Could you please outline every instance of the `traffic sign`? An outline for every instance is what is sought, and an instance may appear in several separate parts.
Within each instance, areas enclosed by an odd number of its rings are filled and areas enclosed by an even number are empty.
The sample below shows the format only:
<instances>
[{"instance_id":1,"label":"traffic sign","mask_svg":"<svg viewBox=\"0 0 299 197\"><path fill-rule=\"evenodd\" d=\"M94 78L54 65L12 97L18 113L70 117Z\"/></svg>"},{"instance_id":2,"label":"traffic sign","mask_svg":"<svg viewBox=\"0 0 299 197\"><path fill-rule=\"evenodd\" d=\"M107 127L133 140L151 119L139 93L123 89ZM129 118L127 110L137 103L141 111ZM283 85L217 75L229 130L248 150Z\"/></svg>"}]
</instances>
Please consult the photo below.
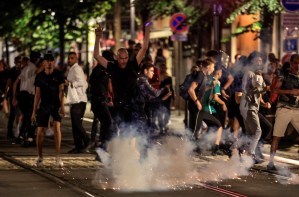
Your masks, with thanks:
<instances>
[{"instance_id":1,"label":"traffic sign","mask_svg":"<svg viewBox=\"0 0 299 197\"><path fill-rule=\"evenodd\" d=\"M299 9L299 0L281 0L281 3L284 8L288 11L298 11Z\"/></svg>"},{"instance_id":2,"label":"traffic sign","mask_svg":"<svg viewBox=\"0 0 299 197\"><path fill-rule=\"evenodd\" d=\"M172 16L170 22L170 27L172 31L176 33L180 33L188 31L189 26L188 26L186 22L187 16L185 14L181 13L177 13L173 15Z\"/></svg>"}]
</instances>

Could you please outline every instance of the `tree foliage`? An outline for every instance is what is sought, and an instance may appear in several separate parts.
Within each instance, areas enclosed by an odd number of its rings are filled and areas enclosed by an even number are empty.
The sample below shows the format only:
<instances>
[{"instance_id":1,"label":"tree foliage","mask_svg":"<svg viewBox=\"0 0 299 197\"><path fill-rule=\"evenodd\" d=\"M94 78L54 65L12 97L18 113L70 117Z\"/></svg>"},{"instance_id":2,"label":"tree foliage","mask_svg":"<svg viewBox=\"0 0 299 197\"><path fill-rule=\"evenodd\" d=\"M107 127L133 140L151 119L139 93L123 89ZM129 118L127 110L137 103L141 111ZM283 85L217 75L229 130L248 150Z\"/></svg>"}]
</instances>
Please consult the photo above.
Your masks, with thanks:
<instances>
[{"instance_id":1,"label":"tree foliage","mask_svg":"<svg viewBox=\"0 0 299 197\"><path fill-rule=\"evenodd\" d=\"M192 6L191 3L186 2L188 1L180 0L153 0L149 1L139 0L134 0L135 7L138 7L139 10L141 15L145 13L147 13L146 17L150 18L151 17L155 17L168 16L178 12L181 12L187 15L188 19L188 21L187 21L190 25L194 24L197 20L202 14L203 13L196 10L199 8Z\"/></svg>"},{"instance_id":2,"label":"tree foliage","mask_svg":"<svg viewBox=\"0 0 299 197\"><path fill-rule=\"evenodd\" d=\"M15 21L19 18L23 16L24 9L23 11L22 6L22 1L24 0L1 0L0 3L0 22L1 20L0 27L0 37L5 37L9 36L12 31L14 30L15 26Z\"/></svg>"},{"instance_id":3,"label":"tree foliage","mask_svg":"<svg viewBox=\"0 0 299 197\"><path fill-rule=\"evenodd\" d=\"M102 1L96 0L53 0L49 1L31 0L2 0L0 6L2 11L2 4L9 2L10 7L5 4L7 12L11 15L16 15L15 20L2 20L3 21L10 21L10 24L6 25L6 34L12 37L13 44L17 46L19 50L23 51L27 48L35 50L44 50L50 48L59 48L61 45L59 36L61 32L66 41L75 41L82 38L84 32L88 31L87 21L92 18L95 18L103 16L112 8L112 5L115 0L106 0ZM0 15L1 19L4 14L1 11ZM2 23L0 24L0 31L1 31ZM3 35L2 31L0 35ZM14 1L14 3L10 2Z\"/></svg>"},{"instance_id":4,"label":"tree foliage","mask_svg":"<svg viewBox=\"0 0 299 197\"><path fill-rule=\"evenodd\" d=\"M246 0L239 2L240 4L236 8L230 15L227 19L226 22L229 24L233 22L238 15L245 14L254 14L260 12L260 14L263 16L265 13L266 15L265 11L266 9L267 13L276 14L280 13L282 11L282 7L279 0Z\"/></svg>"}]
</instances>

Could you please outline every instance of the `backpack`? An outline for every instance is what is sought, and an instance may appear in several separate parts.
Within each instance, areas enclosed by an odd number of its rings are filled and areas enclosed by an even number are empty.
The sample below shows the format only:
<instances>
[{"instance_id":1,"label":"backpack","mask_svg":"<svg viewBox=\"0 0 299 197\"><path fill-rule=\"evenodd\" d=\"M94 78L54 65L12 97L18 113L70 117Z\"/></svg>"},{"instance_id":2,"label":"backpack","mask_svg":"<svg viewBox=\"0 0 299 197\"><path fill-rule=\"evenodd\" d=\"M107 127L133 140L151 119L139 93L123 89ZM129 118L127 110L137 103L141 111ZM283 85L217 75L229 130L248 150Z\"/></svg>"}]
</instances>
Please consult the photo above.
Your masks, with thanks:
<instances>
[{"instance_id":1,"label":"backpack","mask_svg":"<svg viewBox=\"0 0 299 197\"><path fill-rule=\"evenodd\" d=\"M185 78L183 83L179 85L179 94L184 100L188 100L190 97L189 93L188 92L189 88L191 84L194 80L194 78L192 74L188 74Z\"/></svg>"}]
</instances>

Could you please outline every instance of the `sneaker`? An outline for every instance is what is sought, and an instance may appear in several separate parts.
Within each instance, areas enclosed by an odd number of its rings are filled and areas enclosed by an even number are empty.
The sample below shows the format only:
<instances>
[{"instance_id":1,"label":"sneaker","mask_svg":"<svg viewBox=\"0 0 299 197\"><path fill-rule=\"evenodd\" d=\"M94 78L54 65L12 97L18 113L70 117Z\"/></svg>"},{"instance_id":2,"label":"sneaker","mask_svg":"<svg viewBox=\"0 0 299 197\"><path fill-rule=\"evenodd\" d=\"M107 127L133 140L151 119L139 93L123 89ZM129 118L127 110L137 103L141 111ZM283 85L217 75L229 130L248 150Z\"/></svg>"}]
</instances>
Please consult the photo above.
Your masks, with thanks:
<instances>
[{"instance_id":1,"label":"sneaker","mask_svg":"<svg viewBox=\"0 0 299 197\"><path fill-rule=\"evenodd\" d=\"M219 146L220 145L214 145L214 147L212 149L212 156L216 156L218 154Z\"/></svg>"},{"instance_id":2,"label":"sneaker","mask_svg":"<svg viewBox=\"0 0 299 197\"><path fill-rule=\"evenodd\" d=\"M36 167L42 167L43 165L43 159L39 157L38 157L34 165Z\"/></svg>"},{"instance_id":3,"label":"sneaker","mask_svg":"<svg viewBox=\"0 0 299 197\"><path fill-rule=\"evenodd\" d=\"M269 164L267 166L267 170L272 171L277 171L277 169L274 164L273 162L269 162Z\"/></svg>"},{"instance_id":4,"label":"sneaker","mask_svg":"<svg viewBox=\"0 0 299 197\"><path fill-rule=\"evenodd\" d=\"M79 149L75 148L74 148L70 150L66 153L70 154L74 154L81 153Z\"/></svg>"},{"instance_id":5,"label":"sneaker","mask_svg":"<svg viewBox=\"0 0 299 197\"><path fill-rule=\"evenodd\" d=\"M56 157L56 166L59 167L63 167L64 164L63 163L60 157Z\"/></svg>"},{"instance_id":6,"label":"sneaker","mask_svg":"<svg viewBox=\"0 0 299 197\"><path fill-rule=\"evenodd\" d=\"M254 163L255 164L260 164L264 162L264 160L260 158L256 157L258 156L253 155L252 156Z\"/></svg>"}]
</instances>

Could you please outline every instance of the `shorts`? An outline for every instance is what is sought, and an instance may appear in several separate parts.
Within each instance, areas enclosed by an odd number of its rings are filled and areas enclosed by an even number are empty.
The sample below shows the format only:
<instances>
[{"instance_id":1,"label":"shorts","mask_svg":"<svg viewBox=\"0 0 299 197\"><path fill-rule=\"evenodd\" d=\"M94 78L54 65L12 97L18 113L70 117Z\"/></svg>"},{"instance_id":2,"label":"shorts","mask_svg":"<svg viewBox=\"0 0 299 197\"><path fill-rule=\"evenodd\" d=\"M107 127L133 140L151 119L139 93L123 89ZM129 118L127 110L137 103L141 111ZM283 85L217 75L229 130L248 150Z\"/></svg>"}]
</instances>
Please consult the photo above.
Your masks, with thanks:
<instances>
[{"instance_id":1,"label":"shorts","mask_svg":"<svg viewBox=\"0 0 299 197\"><path fill-rule=\"evenodd\" d=\"M273 132L273 136L279 137L283 137L284 136L289 123L291 123L298 133L299 129L299 109L291 109L282 107L278 107L276 111L274 128Z\"/></svg>"},{"instance_id":2,"label":"shorts","mask_svg":"<svg viewBox=\"0 0 299 197\"><path fill-rule=\"evenodd\" d=\"M50 109L41 107L41 108L38 109L37 113L37 117L36 119L37 123L37 127L48 127L48 122L51 115L53 119L53 120L57 122L61 122L61 117L59 113L59 108L55 107Z\"/></svg>"}]
</instances>

